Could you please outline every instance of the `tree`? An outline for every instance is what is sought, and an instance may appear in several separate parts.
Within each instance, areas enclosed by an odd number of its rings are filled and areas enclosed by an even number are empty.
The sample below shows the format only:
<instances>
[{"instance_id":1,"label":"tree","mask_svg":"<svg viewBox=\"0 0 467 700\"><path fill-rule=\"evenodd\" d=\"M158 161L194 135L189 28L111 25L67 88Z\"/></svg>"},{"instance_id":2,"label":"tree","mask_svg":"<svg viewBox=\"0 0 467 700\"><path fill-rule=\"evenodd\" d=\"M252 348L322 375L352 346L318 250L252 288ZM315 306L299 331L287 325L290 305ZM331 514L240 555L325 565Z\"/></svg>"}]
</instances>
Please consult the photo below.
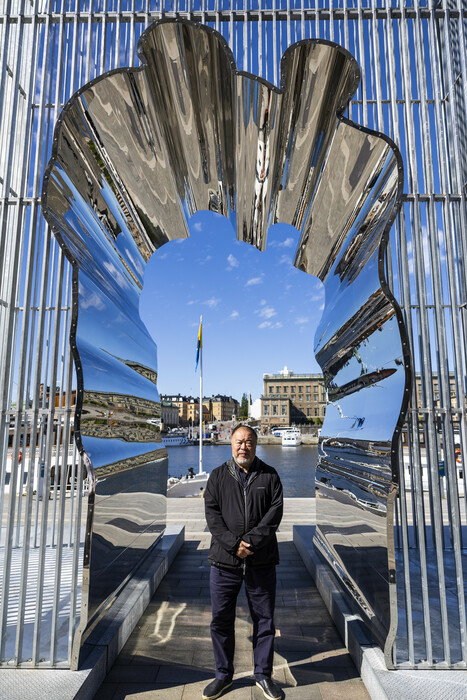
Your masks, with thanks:
<instances>
[{"instance_id":1,"label":"tree","mask_svg":"<svg viewBox=\"0 0 467 700\"><path fill-rule=\"evenodd\" d=\"M240 412L240 419L243 419L248 418L248 397L246 393L243 393L241 401Z\"/></svg>"}]
</instances>

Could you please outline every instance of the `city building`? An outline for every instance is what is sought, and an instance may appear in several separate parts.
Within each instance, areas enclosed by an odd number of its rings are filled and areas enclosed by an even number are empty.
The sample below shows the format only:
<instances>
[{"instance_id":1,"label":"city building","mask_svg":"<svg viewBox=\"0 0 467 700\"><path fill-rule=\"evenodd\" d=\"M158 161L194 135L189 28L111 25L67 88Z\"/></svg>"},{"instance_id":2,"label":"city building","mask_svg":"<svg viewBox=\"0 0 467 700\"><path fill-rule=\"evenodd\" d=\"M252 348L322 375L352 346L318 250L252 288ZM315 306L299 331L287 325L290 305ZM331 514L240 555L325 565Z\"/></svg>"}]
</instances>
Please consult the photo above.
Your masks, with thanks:
<instances>
[{"instance_id":1,"label":"city building","mask_svg":"<svg viewBox=\"0 0 467 700\"><path fill-rule=\"evenodd\" d=\"M161 403L164 402L170 403L175 406L178 410L179 424L185 426L189 424L188 415L188 404L190 400L193 400L192 397L188 397L180 394L174 395L161 395L160 397Z\"/></svg>"},{"instance_id":2,"label":"city building","mask_svg":"<svg viewBox=\"0 0 467 700\"><path fill-rule=\"evenodd\" d=\"M199 424L199 398L192 397L188 397L187 410L187 416L188 424ZM202 419L205 424L211 420L211 413L210 400L203 397L203 415Z\"/></svg>"},{"instance_id":3,"label":"city building","mask_svg":"<svg viewBox=\"0 0 467 700\"><path fill-rule=\"evenodd\" d=\"M326 391L324 385L324 377L320 374L295 374L285 366L283 370L276 374L263 374L264 389L261 399L261 421L263 426L270 426L289 425L314 422L318 419L322 422L324 418L326 403Z\"/></svg>"},{"instance_id":4,"label":"city building","mask_svg":"<svg viewBox=\"0 0 467 700\"><path fill-rule=\"evenodd\" d=\"M161 400L161 418L162 428L171 428L179 426L179 410L177 406L170 401L165 400Z\"/></svg>"},{"instance_id":5,"label":"city building","mask_svg":"<svg viewBox=\"0 0 467 700\"><path fill-rule=\"evenodd\" d=\"M205 423L213 421L227 421L238 417L240 406L238 401L232 397L218 394L211 397L203 397L203 420ZM178 395L161 395L161 403L164 402L170 403L178 409L179 425L186 426L199 423L199 398L177 394Z\"/></svg>"},{"instance_id":6,"label":"city building","mask_svg":"<svg viewBox=\"0 0 467 700\"><path fill-rule=\"evenodd\" d=\"M210 403L211 401L211 420L216 421L226 421L233 420L239 416L240 407L239 402L230 396L220 395L211 396Z\"/></svg>"}]
</instances>

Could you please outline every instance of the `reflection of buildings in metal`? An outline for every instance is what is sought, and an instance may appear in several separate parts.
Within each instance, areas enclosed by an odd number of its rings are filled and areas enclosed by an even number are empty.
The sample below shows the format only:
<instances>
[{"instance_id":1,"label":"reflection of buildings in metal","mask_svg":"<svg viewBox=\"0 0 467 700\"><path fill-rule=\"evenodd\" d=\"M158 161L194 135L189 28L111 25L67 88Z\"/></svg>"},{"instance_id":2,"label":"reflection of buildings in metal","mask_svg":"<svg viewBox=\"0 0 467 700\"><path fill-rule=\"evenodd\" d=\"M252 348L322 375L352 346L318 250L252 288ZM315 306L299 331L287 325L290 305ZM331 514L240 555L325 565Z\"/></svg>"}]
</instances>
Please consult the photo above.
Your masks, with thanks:
<instances>
[{"instance_id":1,"label":"reflection of buildings in metal","mask_svg":"<svg viewBox=\"0 0 467 700\"><path fill-rule=\"evenodd\" d=\"M160 416L160 403L135 396L84 390L81 410L80 427L81 437L89 436L104 439L119 439L128 442L156 442L160 440L160 426L155 422Z\"/></svg>"},{"instance_id":2,"label":"reflection of buildings in metal","mask_svg":"<svg viewBox=\"0 0 467 700\"><path fill-rule=\"evenodd\" d=\"M397 480L389 448L397 443L408 364L401 319L385 283L384 250L387 235L401 200L402 163L396 147L384 136L354 124L341 115L359 82L359 67L347 51L329 41L309 40L290 46L282 60L281 90L252 75L236 72L233 57L224 39L210 28L185 21L162 20L148 28L139 41L142 68L117 70L98 78L80 90L64 108L57 127L52 158L44 179L43 200L47 217L75 268L74 318L72 334L79 384L78 414L90 407L89 396L126 394L157 405L159 398L150 375L157 349L139 319L138 303L145 265L152 253L170 239L188 237L187 218L202 208L226 215L236 226L238 239L265 249L268 224L278 221L296 226L302 234L294 265L324 281L326 301L314 351L337 400L328 409L322 432L323 457L317 471L318 508L317 542L330 563L339 561L338 572L370 621L377 616L381 624L375 629L389 663L396 610L389 612L393 565L392 526L392 504ZM96 479L96 509L99 502L99 473L117 457L141 459L147 450L157 449L156 431L151 446L152 427L134 432L134 442L125 442L132 434L125 426L142 423L131 398L126 405L113 441L104 429L101 437L95 437L99 418L93 413L92 426L82 414L81 444L89 454ZM357 532L350 538L343 525L350 507L365 512L365 528L373 528L372 542L379 552L377 560L360 556L361 568L353 568L350 553L359 548ZM382 495L375 509L373 498L361 495L361 484L370 473ZM322 504L332 495L335 504L337 540L328 535L330 523ZM377 592L368 583L368 574L379 576ZM348 495L342 509L334 495L345 491ZM328 438L336 437L330 469ZM135 363L151 370L138 373Z\"/></svg>"}]
</instances>

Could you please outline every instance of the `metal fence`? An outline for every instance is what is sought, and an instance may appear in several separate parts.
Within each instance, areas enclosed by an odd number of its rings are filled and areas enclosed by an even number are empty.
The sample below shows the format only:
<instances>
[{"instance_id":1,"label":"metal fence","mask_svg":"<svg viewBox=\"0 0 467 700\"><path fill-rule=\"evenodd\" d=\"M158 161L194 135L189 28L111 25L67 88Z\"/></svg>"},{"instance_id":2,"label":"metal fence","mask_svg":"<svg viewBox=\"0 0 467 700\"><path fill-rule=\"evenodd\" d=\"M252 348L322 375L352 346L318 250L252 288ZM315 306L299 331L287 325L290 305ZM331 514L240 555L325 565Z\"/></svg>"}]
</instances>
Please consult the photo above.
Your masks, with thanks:
<instances>
[{"instance_id":1,"label":"metal fence","mask_svg":"<svg viewBox=\"0 0 467 700\"><path fill-rule=\"evenodd\" d=\"M395 654L397 666L465 667L467 650L463 563L467 509L464 478L467 441L465 414L467 326L466 241L466 50L467 12L461 0L406 2L395 0L267 0L222 0L157 2L153 0L0 0L0 400L0 496L1 528L0 664L69 665L72 636L78 622L84 485L84 471L73 450L73 372L68 342L71 270L41 217L40 196L42 174L50 153L53 126L60 111L73 92L95 76L119 66L136 64L136 42L145 27L163 15L187 17L208 24L225 35L240 67L279 84L279 58L291 43L309 37L327 38L343 45L355 56L362 70L363 81L349 108L349 117L359 123L390 135L402 150L406 175L404 207L392 233L387 273L407 322L416 380L401 449L401 486L397 517L399 626Z\"/></svg>"}]
</instances>

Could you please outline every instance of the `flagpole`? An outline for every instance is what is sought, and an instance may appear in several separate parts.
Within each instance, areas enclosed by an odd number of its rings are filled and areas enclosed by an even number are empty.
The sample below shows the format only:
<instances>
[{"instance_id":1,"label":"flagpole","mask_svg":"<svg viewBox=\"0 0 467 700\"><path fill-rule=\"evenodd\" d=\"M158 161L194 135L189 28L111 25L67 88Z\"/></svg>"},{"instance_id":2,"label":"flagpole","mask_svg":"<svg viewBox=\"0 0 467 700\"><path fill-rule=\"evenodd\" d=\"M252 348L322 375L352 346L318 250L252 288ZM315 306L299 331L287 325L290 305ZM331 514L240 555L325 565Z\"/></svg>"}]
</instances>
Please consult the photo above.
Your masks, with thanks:
<instances>
[{"instance_id":1,"label":"flagpole","mask_svg":"<svg viewBox=\"0 0 467 700\"><path fill-rule=\"evenodd\" d=\"M203 387L202 380L203 374L202 351L202 340L199 351L200 353L199 359L200 363L200 411L199 434L199 474L203 473L202 457L203 437L202 424L203 426ZM202 315L200 318L200 331L202 335Z\"/></svg>"}]
</instances>

